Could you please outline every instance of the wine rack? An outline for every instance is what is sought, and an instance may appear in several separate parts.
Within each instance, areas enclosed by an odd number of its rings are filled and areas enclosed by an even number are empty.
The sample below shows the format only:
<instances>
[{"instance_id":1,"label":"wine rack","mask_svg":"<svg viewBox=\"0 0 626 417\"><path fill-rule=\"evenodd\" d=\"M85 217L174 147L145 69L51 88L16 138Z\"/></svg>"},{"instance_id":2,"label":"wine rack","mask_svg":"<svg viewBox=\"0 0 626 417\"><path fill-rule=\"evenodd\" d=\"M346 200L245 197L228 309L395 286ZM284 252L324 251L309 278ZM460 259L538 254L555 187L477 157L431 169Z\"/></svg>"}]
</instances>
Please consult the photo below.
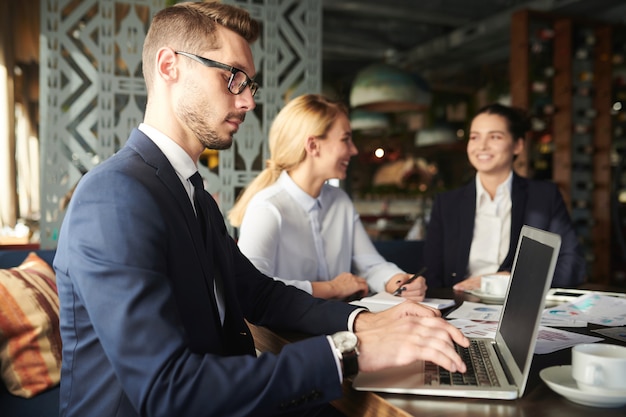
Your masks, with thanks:
<instances>
[{"instance_id":1,"label":"wine rack","mask_svg":"<svg viewBox=\"0 0 626 417\"><path fill-rule=\"evenodd\" d=\"M611 195L612 245L611 260L612 282L622 286L626 285L626 143L626 28L620 27L613 30L611 59L612 67L612 103L611 112L613 139L611 148L612 182Z\"/></svg>"},{"instance_id":2,"label":"wine rack","mask_svg":"<svg viewBox=\"0 0 626 417\"><path fill-rule=\"evenodd\" d=\"M533 178L553 180L559 187L570 213L587 262L587 281L606 284L625 284L626 274L618 274L612 256L611 229L617 227L608 208L614 206L615 210L626 210L626 204L614 204L615 184L612 178L616 170L611 164L620 155L625 158L624 110L616 111L617 94L626 95L626 87L618 90L617 85L626 79L626 73L614 74L616 49L624 48L623 28L547 13L524 10L513 14L511 25L511 44L510 71L512 104L527 109L531 115L532 129L527 138L526 152L514 163L517 173ZM618 133L622 134L622 143L611 139ZM626 188L623 182L616 187Z\"/></svg>"}]
</instances>

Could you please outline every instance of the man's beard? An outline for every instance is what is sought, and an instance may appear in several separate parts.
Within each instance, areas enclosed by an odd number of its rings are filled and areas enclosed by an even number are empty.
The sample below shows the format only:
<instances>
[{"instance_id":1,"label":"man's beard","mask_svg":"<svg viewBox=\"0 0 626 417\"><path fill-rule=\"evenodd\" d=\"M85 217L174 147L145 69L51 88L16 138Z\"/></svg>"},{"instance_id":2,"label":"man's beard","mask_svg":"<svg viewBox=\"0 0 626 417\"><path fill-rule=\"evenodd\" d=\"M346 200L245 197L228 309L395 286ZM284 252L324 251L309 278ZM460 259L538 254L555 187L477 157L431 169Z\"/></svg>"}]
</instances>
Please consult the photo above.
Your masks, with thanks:
<instances>
[{"instance_id":1,"label":"man's beard","mask_svg":"<svg viewBox=\"0 0 626 417\"><path fill-rule=\"evenodd\" d=\"M229 135L228 139L220 138L215 130L206 130L203 132L195 132L198 139L207 149L219 150L223 150L228 149L232 146L233 139L233 135Z\"/></svg>"},{"instance_id":2,"label":"man's beard","mask_svg":"<svg viewBox=\"0 0 626 417\"><path fill-rule=\"evenodd\" d=\"M202 143L206 149L221 150L229 149L232 145L233 139L233 134L230 134L226 137L220 137L215 129L211 128L207 122L207 120L211 120L211 113L207 116L203 116L196 111L194 111L185 106L181 106L178 110L179 117L188 127L194 134L201 144ZM238 115L229 114L226 119L235 117L243 120L246 114Z\"/></svg>"}]
</instances>

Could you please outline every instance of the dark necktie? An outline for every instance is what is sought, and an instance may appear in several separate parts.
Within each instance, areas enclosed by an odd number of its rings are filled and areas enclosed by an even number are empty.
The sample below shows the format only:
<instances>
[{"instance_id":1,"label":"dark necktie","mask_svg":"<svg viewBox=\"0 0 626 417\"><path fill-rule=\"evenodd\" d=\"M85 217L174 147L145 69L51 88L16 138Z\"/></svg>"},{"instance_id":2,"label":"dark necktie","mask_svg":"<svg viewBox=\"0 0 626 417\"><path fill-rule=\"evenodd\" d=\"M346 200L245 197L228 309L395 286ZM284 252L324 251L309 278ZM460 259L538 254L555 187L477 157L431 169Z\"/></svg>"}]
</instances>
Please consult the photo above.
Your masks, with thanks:
<instances>
[{"instance_id":1,"label":"dark necktie","mask_svg":"<svg viewBox=\"0 0 626 417\"><path fill-rule=\"evenodd\" d=\"M196 171L189 179L194 187L194 197L193 199L197 217L200 225L205 247L208 246L207 240L209 239L209 228L208 211L209 203L204 188L203 181L200 174ZM223 283L221 273L218 265L218 261L215 253L211 253L211 262L213 265L213 275L215 286L216 299L222 323L224 319L224 308Z\"/></svg>"},{"instance_id":2,"label":"dark necktie","mask_svg":"<svg viewBox=\"0 0 626 417\"><path fill-rule=\"evenodd\" d=\"M209 209L202 202L204 195L204 188L203 181L200 174L197 171L189 178L194 187L194 196L193 200L197 218L200 224L200 229L202 233L203 240L206 247L207 241L208 228L207 225L207 214L205 210Z\"/></svg>"}]
</instances>

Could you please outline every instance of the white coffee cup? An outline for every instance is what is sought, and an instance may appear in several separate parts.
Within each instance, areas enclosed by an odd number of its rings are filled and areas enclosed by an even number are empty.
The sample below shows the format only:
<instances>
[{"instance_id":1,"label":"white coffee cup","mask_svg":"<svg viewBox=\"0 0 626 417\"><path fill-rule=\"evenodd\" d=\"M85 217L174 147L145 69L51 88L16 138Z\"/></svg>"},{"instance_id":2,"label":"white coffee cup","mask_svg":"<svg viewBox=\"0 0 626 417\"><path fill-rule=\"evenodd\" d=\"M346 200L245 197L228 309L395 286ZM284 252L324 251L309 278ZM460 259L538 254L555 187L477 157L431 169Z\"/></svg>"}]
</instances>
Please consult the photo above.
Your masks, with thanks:
<instances>
[{"instance_id":1,"label":"white coffee cup","mask_svg":"<svg viewBox=\"0 0 626 417\"><path fill-rule=\"evenodd\" d=\"M626 397L626 346L602 343L595 343L593 344L581 344L577 345L572 348L572 376L581 390L593 393L603 394L610 393L623 393Z\"/></svg>"},{"instance_id":2,"label":"white coffee cup","mask_svg":"<svg viewBox=\"0 0 626 417\"><path fill-rule=\"evenodd\" d=\"M510 275L501 275L496 274L492 275L485 275L481 277L481 293L494 296L500 296L504 297L508 288L509 283L510 279Z\"/></svg>"}]
</instances>

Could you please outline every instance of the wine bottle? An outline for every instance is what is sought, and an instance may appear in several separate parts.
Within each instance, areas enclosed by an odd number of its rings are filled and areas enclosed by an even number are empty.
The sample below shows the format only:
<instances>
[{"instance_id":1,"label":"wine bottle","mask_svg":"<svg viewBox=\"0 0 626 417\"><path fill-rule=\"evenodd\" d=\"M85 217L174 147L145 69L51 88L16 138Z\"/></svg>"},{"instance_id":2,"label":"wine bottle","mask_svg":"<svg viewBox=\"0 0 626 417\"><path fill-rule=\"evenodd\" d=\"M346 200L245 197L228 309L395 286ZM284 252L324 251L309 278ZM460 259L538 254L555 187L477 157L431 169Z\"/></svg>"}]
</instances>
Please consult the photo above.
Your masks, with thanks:
<instances>
[{"instance_id":1,"label":"wine bottle","mask_svg":"<svg viewBox=\"0 0 626 417\"><path fill-rule=\"evenodd\" d=\"M597 113L596 109L590 108L586 108L584 109L578 109L576 113L579 117L587 118L588 119L592 119L596 117Z\"/></svg>"},{"instance_id":2,"label":"wine bottle","mask_svg":"<svg viewBox=\"0 0 626 417\"><path fill-rule=\"evenodd\" d=\"M546 28L542 28L537 31L538 38L544 41L550 40L554 38L555 32L552 28L544 27Z\"/></svg>"},{"instance_id":3,"label":"wine bottle","mask_svg":"<svg viewBox=\"0 0 626 417\"><path fill-rule=\"evenodd\" d=\"M588 200L582 199L574 199L576 200L572 200L572 207L574 207L580 209L589 209L591 208L591 204Z\"/></svg>"},{"instance_id":4,"label":"wine bottle","mask_svg":"<svg viewBox=\"0 0 626 417\"><path fill-rule=\"evenodd\" d=\"M555 68L551 66L549 66L543 69L543 73L546 78L552 78L555 74Z\"/></svg>"},{"instance_id":5,"label":"wine bottle","mask_svg":"<svg viewBox=\"0 0 626 417\"><path fill-rule=\"evenodd\" d=\"M547 126L547 122L542 119L538 117L532 117L531 120L531 127L532 131L536 132L540 132L545 130Z\"/></svg>"},{"instance_id":6,"label":"wine bottle","mask_svg":"<svg viewBox=\"0 0 626 417\"><path fill-rule=\"evenodd\" d=\"M592 182L584 181L579 181L575 183L574 186L577 190L584 191L589 191L593 190L593 184Z\"/></svg>"},{"instance_id":7,"label":"wine bottle","mask_svg":"<svg viewBox=\"0 0 626 417\"><path fill-rule=\"evenodd\" d=\"M575 52L575 58L579 60L585 60L589 59L589 53L588 49L584 48L578 48Z\"/></svg>"},{"instance_id":8,"label":"wine bottle","mask_svg":"<svg viewBox=\"0 0 626 417\"><path fill-rule=\"evenodd\" d=\"M550 116L554 114L556 110L555 106L552 104L545 104L542 109L544 115L548 115Z\"/></svg>"},{"instance_id":9,"label":"wine bottle","mask_svg":"<svg viewBox=\"0 0 626 417\"><path fill-rule=\"evenodd\" d=\"M589 144L580 144L582 145L578 145L575 147L575 151L580 154L591 155L593 155L594 151L594 149L593 145Z\"/></svg>"},{"instance_id":10,"label":"wine bottle","mask_svg":"<svg viewBox=\"0 0 626 417\"><path fill-rule=\"evenodd\" d=\"M547 91L548 87L547 83L544 81L540 81L536 80L538 81L533 81L531 85L531 91L537 93L544 93Z\"/></svg>"},{"instance_id":11,"label":"wine bottle","mask_svg":"<svg viewBox=\"0 0 626 417\"><path fill-rule=\"evenodd\" d=\"M590 132L591 128L591 126L586 124L578 123L577 122L574 126L574 132L578 134L586 134Z\"/></svg>"},{"instance_id":12,"label":"wine bottle","mask_svg":"<svg viewBox=\"0 0 626 417\"><path fill-rule=\"evenodd\" d=\"M579 85L574 88L574 90L575 94L581 97L590 97L593 95L593 91L591 87L587 85Z\"/></svg>"}]
</instances>

